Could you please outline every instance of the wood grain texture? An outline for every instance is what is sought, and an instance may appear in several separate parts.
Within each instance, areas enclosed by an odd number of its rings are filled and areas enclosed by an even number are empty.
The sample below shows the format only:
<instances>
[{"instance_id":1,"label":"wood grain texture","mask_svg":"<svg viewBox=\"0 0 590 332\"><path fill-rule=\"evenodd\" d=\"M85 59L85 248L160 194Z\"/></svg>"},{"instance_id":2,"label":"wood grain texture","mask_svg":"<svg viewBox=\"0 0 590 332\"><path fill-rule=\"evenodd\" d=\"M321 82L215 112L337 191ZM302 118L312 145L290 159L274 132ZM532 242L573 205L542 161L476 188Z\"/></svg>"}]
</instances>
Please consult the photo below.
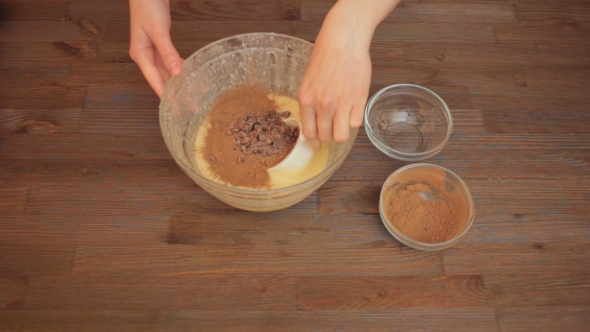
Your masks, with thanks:
<instances>
[{"instance_id":1,"label":"wood grain texture","mask_svg":"<svg viewBox=\"0 0 590 332\"><path fill-rule=\"evenodd\" d=\"M515 8L514 4L506 3L466 3L462 2L452 3L422 2L402 1L391 14L385 18L384 22L469 22L496 23L517 22ZM301 14L301 20L318 21L323 21L328 12L332 7L335 1L325 1L303 0Z\"/></svg>"},{"instance_id":2,"label":"wood grain texture","mask_svg":"<svg viewBox=\"0 0 590 332\"><path fill-rule=\"evenodd\" d=\"M540 58L544 63L551 64L557 63L558 64L569 64L588 65L590 58L590 44L570 43L572 44L556 44L538 43L537 47L539 51Z\"/></svg>"},{"instance_id":3,"label":"wood grain texture","mask_svg":"<svg viewBox=\"0 0 590 332\"><path fill-rule=\"evenodd\" d=\"M80 109L6 109L0 111L0 135L6 137L10 137L14 135L44 135L56 133L75 133L77 130L80 112Z\"/></svg>"},{"instance_id":4,"label":"wood grain texture","mask_svg":"<svg viewBox=\"0 0 590 332\"><path fill-rule=\"evenodd\" d=\"M350 331L368 330L373 331L401 332L411 329L418 332L425 332L434 330L467 332L476 329L483 332L496 331L493 312L487 308L451 308L447 309L407 309L391 311L381 310L343 313L339 311L286 311L282 312L262 311L241 311L225 312L185 310L178 311L96 310L77 311L73 310L22 310L7 312L0 311L0 326L8 330L21 331L33 330L38 331L78 331L82 329L90 331L102 331L106 329L113 331L184 331L194 329L201 331L233 331L237 330L254 331L294 331L311 330L319 328L327 330ZM416 321L420 322L417 327Z\"/></svg>"},{"instance_id":5,"label":"wood grain texture","mask_svg":"<svg viewBox=\"0 0 590 332\"><path fill-rule=\"evenodd\" d=\"M492 181L501 178L528 178L541 179L549 177L563 178L565 173L573 179L586 178L589 170L588 157L589 159L588 139L581 135L528 135L518 136L481 134L483 135L453 136L441 152L425 162L435 163L450 169L463 178L483 178ZM363 166L367 162L372 163L370 168L373 181L384 181L388 175L406 163L392 160L374 148L367 137L363 133L358 138L348 158L332 179L337 180L345 180L362 181L367 180L367 171ZM526 162L523 162L523 156L526 156Z\"/></svg>"},{"instance_id":6,"label":"wood grain texture","mask_svg":"<svg viewBox=\"0 0 590 332\"><path fill-rule=\"evenodd\" d=\"M496 38L499 43L519 43L523 42L528 43L532 42L545 43L572 43L581 44L588 43L588 38L590 22L584 21L574 21L566 19L553 19L555 20L535 21L521 21L518 25L498 24L494 24L494 31ZM544 33L538 33L540 29Z\"/></svg>"},{"instance_id":7,"label":"wood grain texture","mask_svg":"<svg viewBox=\"0 0 590 332\"><path fill-rule=\"evenodd\" d=\"M334 311L303 311L278 313L266 312L240 312L230 318L218 313L191 311L172 312L162 321L163 330L181 331L197 324L200 330L211 331L220 329L229 331L242 328L246 330L258 331L262 330L275 331L294 331L311 330L319 328L327 330L348 331L370 330L375 331L406 331L411 329L421 332L429 331L436 329L451 331L469 331L476 328L480 331L495 331L493 319L489 310L483 309L445 309L441 310L413 309L389 311L354 311L350 312ZM416 329L416 320L423 323Z\"/></svg>"},{"instance_id":8,"label":"wood grain texture","mask_svg":"<svg viewBox=\"0 0 590 332\"><path fill-rule=\"evenodd\" d=\"M363 249L323 246L307 249L299 248L287 251L278 249L253 248L252 245L240 248L202 250L197 247L188 246L171 246L164 244L156 244L145 246L103 248L98 246L79 246L76 250L74 273L78 275L117 275L122 273L128 275L159 275L163 274L176 275L195 275L217 273L246 273L253 271L264 273L283 273L289 270L291 274L323 276L338 275L391 275L395 276L410 275L442 275L442 269L439 253L420 253L397 246L389 246L385 240Z\"/></svg>"},{"instance_id":9,"label":"wood grain texture","mask_svg":"<svg viewBox=\"0 0 590 332\"><path fill-rule=\"evenodd\" d=\"M54 0L50 1L40 0L8 0L0 2L0 7L1 21L20 22L56 21L60 21L67 20L67 11L69 0Z\"/></svg>"},{"instance_id":10,"label":"wood grain texture","mask_svg":"<svg viewBox=\"0 0 590 332\"><path fill-rule=\"evenodd\" d=\"M0 145L0 154L2 158L25 159L24 156L30 154L31 159L52 159L56 161L63 160L76 160L83 156L95 156L90 159L109 159L109 155L113 157L112 159L129 160L133 158L169 160L171 157L163 141L146 141L144 136L138 135L131 136L119 135L84 134L54 134L49 136L35 135L14 135L11 139L11 144Z\"/></svg>"},{"instance_id":11,"label":"wood grain texture","mask_svg":"<svg viewBox=\"0 0 590 332\"><path fill-rule=\"evenodd\" d=\"M529 331L532 329L553 332L566 330L571 331L585 331L590 324L590 307L565 307L561 308L551 307L542 307L540 308L525 308L501 310L497 315L497 320L502 331Z\"/></svg>"},{"instance_id":12,"label":"wood grain texture","mask_svg":"<svg viewBox=\"0 0 590 332\"><path fill-rule=\"evenodd\" d=\"M8 331L82 331L104 331L104 330L125 332L130 331L144 332L147 331L157 331L156 325L163 313L155 311L140 311L122 310L118 311L108 310L87 310L83 311L69 310L12 310L8 311L0 311L0 329Z\"/></svg>"},{"instance_id":13,"label":"wood grain texture","mask_svg":"<svg viewBox=\"0 0 590 332\"><path fill-rule=\"evenodd\" d=\"M230 1L226 0L213 2L207 1L185 1L180 0L171 2L171 14L173 19L182 20L248 20L256 21L287 20L285 21L299 20L301 16L301 5L299 0L275 1L271 0L257 1Z\"/></svg>"},{"instance_id":14,"label":"wood grain texture","mask_svg":"<svg viewBox=\"0 0 590 332\"><path fill-rule=\"evenodd\" d=\"M78 84L70 84L67 79L69 71L69 64L65 63L19 63L15 65L9 65L2 63L0 66L0 74L4 78L0 84L0 109L62 109L83 108L86 92L86 86Z\"/></svg>"},{"instance_id":15,"label":"wood grain texture","mask_svg":"<svg viewBox=\"0 0 590 332\"><path fill-rule=\"evenodd\" d=\"M260 310L281 311L295 309L294 288L297 284L295 279L271 276L254 276L224 277L214 276L137 277L132 280L126 277L115 277L39 278L31 281L26 300L27 309L53 309L144 310L157 310L165 306L169 310L181 310L185 309L221 311L230 310ZM144 300L147 295L154 300L148 301ZM82 297L77 297L81 293L87 293Z\"/></svg>"},{"instance_id":16,"label":"wood grain texture","mask_svg":"<svg viewBox=\"0 0 590 332\"><path fill-rule=\"evenodd\" d=\"M0 259L3 263L0 267L0 275L17 277L18 276L51 275L67 275L71 274L74 255L74 247L71 245L39 243L35 244L28 244L8 239L0 243Z\"/></svg>"},{"instance_id":17,"label":"wood grain texture","mask_svg":"<svg viewBox=\"0 0 590 332\"><path fill-rule=\"evenodd\" d=\"M102 134L108 134L131 135L136 134L154 136L161 136L161 130L159 124L159 113L157 109L131 109L127 108L117 109L106 109L85 109L81 116L78 129L79 133Z\"/></svg>"},{"instance_id":18,"label":"wood grain texture","mask_svg":"<svg viewBox=\"0 0 590 332\"><path fill-rule=\"evenodd\" d=\"M17 22L3 22L0 31L0 42L52 42L89 41L97 38L101 38L102 32L102 28L98 28L92 23L85 21L78 22L68 21L41 21L25 22L19 21Z\"/></svg>"},{"instance_id":19,"label":"wood grain texture","mask_svg":"<svg viewBox=\"0 0 590 332\"><path fill-rule=\"evenodd\" d=\"M28 279L25 277L16 277L12 278L4 277L0 277L0 310L15 309L21 309L24 303L24 292L26 285L27 287Z\"/></svg>"},{"instance_id":20,"label":"wood grain texture","mask_svg":"<svg viewBox=\"0 0 590 332\"><path fill-rule=\"evenodd\" d=\"M28 285L24 310L71 310L75 309L112 310L157 310L165 305L170 310L202 310L217 311L236 310L259 311L316 310L371 310L404 308L483 307L485 303L483 293L483 279L479 276L460 276L429 278L419 277L289 277L272 275L239 275L137 277L132 280L126 277L51 277L33 278ZM149 293L155 300L147 302L141 300ZM85 293L83 297L76 297L80 293Z\"/></svg>"},{"instance_id":21,"label":"wood grain texture","mask_svg":"<svg viewBox=\"0 0 590 332\"><path fill-rule=\"evenodd\" d=\"M547 273L556 274L566 269L571 273L590 274L590 251L586 243L568 245L535 243L527 247L473 250L459 247L448 250L443 255L445 271L448 274L512 274L525 273L533 271L543 271Z\"/></svg>"},{"instance_id":22,"label":"wood grain texture","mask_svg":"<svg viewBox=\"0 0 590 332\"><path fill-rule=\"evenodd\" d=\"M497 308L510 307L528 307L557 306L580 307L589 306L590 302L590 278L586 275L576 275L572 274L562 275L556 274L552 275L540 274L528 274L524 275L491 275L486 278L485 282L488 302Z\"/></svg>"},{"instance_id":23,"label":"wood grain texture","mask_svg":"<svg viewBox=\"0 0 590 332\"><path fill-rule=\"evenodd\" d=\"M519 20L529 20L533 21L544 20L565 19L579 21L590 21L590 5L587 1L576 0L574 1L570 1L558 3L547 1L517 1L516 6L516 15Z\"/></svg>"},{"instance_id":24,"label":"wood grain texture","mask_svg":"<svg viewBox=\"0 0 590 332\"><path fill-rule=\"evenodd\" d=\"M374 41L380 41L384 40L398 42L410 42L418 40L422 42L450 42L462 44L465 43L495 43L494 32L492 26L488 24L476 23L453 23L425 22L407 23L403 22L397 23L383 22L377 29L374 34ZM299 22L295 21L293 23L293 35L313 42L321 26L321 22L307 22L303 21ZM403 33L392 33L395 31L403 31Z\"/></svg>"},{"instance_id":25,"label":"wood grain texture","mask_svg":"<svg viewBox=\"0 0 590 332\"><path fill-rule=\"evenodd\" d=\"M437 41L422 43L418 41L400 42L385 40L374 40L371 46L372 61L374 65L386 68L391 65L430 64L446 64L463 65L480 62L488 64L495 64L510 65L540 63L538 46L533 44L526 44L510 45L491 43L462 43L459 48L456 43L451 42ZM492 69L486 66L480 69Z\"/></svg>"},{"instance_id":26,"label":"wood grain texture","mask_svg":"<svg viewBox=\"0 0 590 332\"><path fill-rule=\"evenodd\" d=\"M483 278L479 276L466 276L448 276L433 278L411 277L392 278L386 277L358 278L348 278L344 277L315 279L311 278L303 278L297 289L299 308L306 310L365 310L421 307L419 308L446 307L482 307L486 305L483 293Z\"/></svg>"},{"instance_id":27,"label":"wood grain texture","mask_svg":"<svg viewBox=\"0 0 590 332\"><path fill-rule=\"evenodd\" d=\"M466 236L452 248L438 252L421 252L405 246L387 232L377 211L381 185L390 173L408 163L390 159L375 148L362 128L349 156L327 183L299 204L285 210L265 214L242 212L224 204L197 186L176 164L162 140L158 116L159 100L129 56L129 0L0 0L0 283L0 331L496 331L586 331L590 325L590 89L590 11L586 0L404 0L376 31L370 51L373 68L370 95L391 84L412 83L430 88L448 104L455 122L450 141L440 153L425 161L451 169L465 180L475 201L475 221ZM249 32L277 32L314 41L333 0L236 1L171 0L171 39L183 58L209 43L232 35Z\"/></svg>"},{"instance_id":28,"label":"wood grain texture","mask_svg":"<svg viewBox=\"0 0 590 332\"><path fill-rule=\"evenodd\" d=\"M271 32L287 34L293 34L293 28L294 22L279 20L267 21L253 20L255 21L243 20L221 21L213 20L215 21L198 20L193 22L180 20L175 21L171 29L171 38L174 43L182 42L201 43L210 43L223 38L237 34L253 32ZM127 22L111 21L97 21L93 23L100 32L105 31L103 40L111 42L129 42L129 30Z\"/></svg>"},{"instance_id":29,"label":"wood grain texture","mask_svg":"<svg viewBox=\"0 0 590 332\"><path fill-rule=\"evenodd\" d=\"M97 57L98 41L90 40L83 40L79 41L72 40L68 41L47 42L45 41L10 41L0 42L0 61L9 62L35 62L39 63L54 62L62 62L66 61L73 62L93 62L97 61Z\"/></svg>"},{"instance_id":30,"label":"wood grain texture","mask_svg":"<svg viewBox=\"0 0 590 332\"><path fill-rule=\"evenodd\" d=\"M23 213L26 204L27 198L28 193L30 189L29 187L14 187L2 186L0 189L0 212L4 214L13 213Z\"/></svg>"}]
</instances>

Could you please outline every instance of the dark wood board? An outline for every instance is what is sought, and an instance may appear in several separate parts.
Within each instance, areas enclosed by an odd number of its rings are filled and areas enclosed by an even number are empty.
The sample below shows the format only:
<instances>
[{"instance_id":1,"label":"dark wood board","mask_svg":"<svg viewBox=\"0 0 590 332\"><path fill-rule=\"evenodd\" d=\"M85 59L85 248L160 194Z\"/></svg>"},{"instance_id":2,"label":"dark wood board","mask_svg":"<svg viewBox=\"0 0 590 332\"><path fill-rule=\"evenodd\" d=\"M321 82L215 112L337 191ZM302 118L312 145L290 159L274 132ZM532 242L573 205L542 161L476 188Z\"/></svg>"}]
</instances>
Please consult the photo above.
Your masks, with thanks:
<instances>
[{"instance_id":1,"label":"dark wood board","mask_svg":"<svg viewBox=\"0 0 590 332\"><path fill-rule=\"evenodd\" d=\"M410 249L392 237L383 225L377 208L382 184L389 174L407 163L388 158L373 146L362 128L349 157L329 181L300 203L285 210L265 214L245 212L229 207L203 190L181 171L165 146L159 124L159 100L129 56L129 5L127 0L3 0L0 9L0 331L542 331L587 331L590 327L590 4L584 0L404 0L377 29L371 48L373 71L370 93L395 83L415 83L432 89L446 101L454 117L454 131L443 151L425 161L447 167L463 178L474 195L475 223L460 243L442 252L426 252ZM255 0L239 1L171 0L172 40L183 58L215 40L246 32L277 32L314 41L333 0Z\"/></svg>"}]
</instances>

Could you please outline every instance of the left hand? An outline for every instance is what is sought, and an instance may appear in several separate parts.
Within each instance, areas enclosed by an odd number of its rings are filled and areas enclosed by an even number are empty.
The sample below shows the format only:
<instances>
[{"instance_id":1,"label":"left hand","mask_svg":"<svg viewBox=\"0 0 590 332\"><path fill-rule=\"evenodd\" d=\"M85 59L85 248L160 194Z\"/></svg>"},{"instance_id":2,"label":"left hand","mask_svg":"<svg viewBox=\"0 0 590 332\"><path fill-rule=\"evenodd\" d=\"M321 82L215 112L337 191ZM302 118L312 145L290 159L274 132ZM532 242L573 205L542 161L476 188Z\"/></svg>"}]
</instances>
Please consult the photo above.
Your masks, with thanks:
<instances>
[{"instance_id":1,"label":"left hand","mask_svg":"<svg viewBox=\"0 0 590 332\"><path fill-rule=\"evenodd\" d=\"M167 82L172 75L179 75L182 70L182 59L173 45L171 39L170 34L171 22L169 4L169 0L130 0L130 10L131 14L130 23L131 40L130 47L130 56L137 63L148 82L157 95L161 98Z\"/></svg>"}]
</instances>

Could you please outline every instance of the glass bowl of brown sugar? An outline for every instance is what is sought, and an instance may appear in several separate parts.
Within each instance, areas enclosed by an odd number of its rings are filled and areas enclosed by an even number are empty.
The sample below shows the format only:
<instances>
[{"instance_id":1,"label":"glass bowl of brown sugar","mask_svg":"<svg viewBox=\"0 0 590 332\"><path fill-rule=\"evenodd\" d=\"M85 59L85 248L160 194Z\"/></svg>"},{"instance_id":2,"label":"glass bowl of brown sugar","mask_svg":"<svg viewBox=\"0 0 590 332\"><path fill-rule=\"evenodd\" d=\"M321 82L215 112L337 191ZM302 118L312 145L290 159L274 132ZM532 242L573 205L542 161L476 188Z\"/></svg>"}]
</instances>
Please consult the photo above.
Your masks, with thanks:
<instances>
[{"instance_id":1,"label":"glass bowl of brown sugar","mask_svg":"<svg viewBox=\"0 0 590 332\"><path fill-rule=\"evenodd\" d=\"M388 231L398 240L404 244L415 249L428 251L441 250L452 246L459 242L472 225L474 218L474 203L468 187L456 174L445 168L431 164L420 163L403 167L392 173L385 182L381 192L379 206L380 214L383 222Z\"/></svg>"}]
</instances>

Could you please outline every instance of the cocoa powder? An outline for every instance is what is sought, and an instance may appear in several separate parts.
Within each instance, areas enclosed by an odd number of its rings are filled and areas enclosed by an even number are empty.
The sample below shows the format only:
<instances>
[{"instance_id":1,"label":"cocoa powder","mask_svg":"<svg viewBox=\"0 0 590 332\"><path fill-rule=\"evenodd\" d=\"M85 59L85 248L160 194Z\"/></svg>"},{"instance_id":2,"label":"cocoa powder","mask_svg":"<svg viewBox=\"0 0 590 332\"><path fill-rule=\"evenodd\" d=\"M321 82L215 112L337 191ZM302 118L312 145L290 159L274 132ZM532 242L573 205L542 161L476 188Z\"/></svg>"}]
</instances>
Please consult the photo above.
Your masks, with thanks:
<instances>
[{"instance_id":1,"label":"cocoa powder","mask_svg":"<svg viewBox=\"0 0 590 332\"><path fill-rule=\"evenodd\" d=\"M443 184L443 178L436 175L419 172L406 179L406 186L390 194L386 199L386 216L390 223L403 234L415 240L425 243L438 243L446 241L459 229L464 226L457 224L466 212L456 193L445 192Z\"/></svg>"},{"instance_id":2,"label":"cocoa powder","mask_svg":"<svg viewBox=\"0 0 590 332\"><path fill-rule=\"evenodd\" d=\"M270 178L266 170L284 159L291 149L283 142L276 144L284 147L270 153L270 148L266 149L267 153L252 153L248 153L240 147L245 146L253 146L246 143L242 144L240 140L244 138L243 133L248 135L252 134L258 117L262 116L264 118L271 112L277 111L277 106L275 102L267 97L270 92L257 85L244 84L235 87L223 93L213 106L209 116L209 122L212 126L208 129L204 145L201 152L209 164L211 171L217 175L219 179L234 186L261 189L270 188ZM243 128L238 130L241 121L249 121L254 118L253 126L247 131ZM276 120L275 113L271 113L272 120ZM259 137L252 137L253 140L260 141ZM288 140L293 138L287 134ZM272 141L267 143L273 146Z\"/></svg>"}]
</instances>

